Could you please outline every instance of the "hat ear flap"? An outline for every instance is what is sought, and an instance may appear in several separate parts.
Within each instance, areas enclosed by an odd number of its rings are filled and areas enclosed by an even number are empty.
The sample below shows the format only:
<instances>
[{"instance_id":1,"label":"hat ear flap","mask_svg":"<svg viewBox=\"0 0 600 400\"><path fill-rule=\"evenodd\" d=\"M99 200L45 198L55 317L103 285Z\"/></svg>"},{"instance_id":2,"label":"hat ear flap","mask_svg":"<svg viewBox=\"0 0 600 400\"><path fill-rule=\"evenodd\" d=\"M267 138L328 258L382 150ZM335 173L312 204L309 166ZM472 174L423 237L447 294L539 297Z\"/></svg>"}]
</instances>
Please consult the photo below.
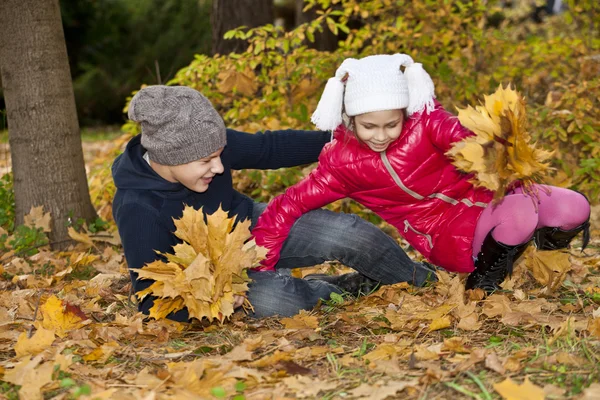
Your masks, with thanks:
<instances>
[{"instance_id":1,"label":"hat ear flap","mask_svg":"<svg viewBox=\"0 0 600 400\"><path fill-rule=\"evenodd\" d=\"M335 130L342 122L342 114L344 95L344 77L350 72L348 68L355 59L346 59L336 71L335 77L329 79L326 85L317 107L310 120L321 130Z\"/></svg>"},{"instance_id":2,"label":"hat ear flap","mask_svg":"<svg viewBox=\"0 0 600 400\"><path fill-rule=\"evenodd\" d=\"M434 110L435 89L434 84L430 76L423 68L421 63L413 63L407 66L404 73L407 81L409 97L409 104L407 108L408 115L425 111L428 113Z\"/></svg>"}]
</instances>

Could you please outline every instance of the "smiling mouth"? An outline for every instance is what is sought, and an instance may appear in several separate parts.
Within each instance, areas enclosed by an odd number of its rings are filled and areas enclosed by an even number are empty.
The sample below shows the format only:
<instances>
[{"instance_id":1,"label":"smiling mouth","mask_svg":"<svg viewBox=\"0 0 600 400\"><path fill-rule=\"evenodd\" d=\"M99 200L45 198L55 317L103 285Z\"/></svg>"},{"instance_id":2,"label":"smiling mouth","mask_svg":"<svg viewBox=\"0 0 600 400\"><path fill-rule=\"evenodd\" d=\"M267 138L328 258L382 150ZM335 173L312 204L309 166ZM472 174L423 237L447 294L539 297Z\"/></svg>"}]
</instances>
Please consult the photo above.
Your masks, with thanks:
<instances>
[{"instance_id":1,"label":"smiling mouth","mask_svg":"<svg viewBox=\"0 0 600 400\"><path fill-rule=\"evenodd\" d=\"M371 146L378 149L387 147L389 144L389 142L387 142L379 144L374 143L370 142Z\"/></svg>"}]
</instances>

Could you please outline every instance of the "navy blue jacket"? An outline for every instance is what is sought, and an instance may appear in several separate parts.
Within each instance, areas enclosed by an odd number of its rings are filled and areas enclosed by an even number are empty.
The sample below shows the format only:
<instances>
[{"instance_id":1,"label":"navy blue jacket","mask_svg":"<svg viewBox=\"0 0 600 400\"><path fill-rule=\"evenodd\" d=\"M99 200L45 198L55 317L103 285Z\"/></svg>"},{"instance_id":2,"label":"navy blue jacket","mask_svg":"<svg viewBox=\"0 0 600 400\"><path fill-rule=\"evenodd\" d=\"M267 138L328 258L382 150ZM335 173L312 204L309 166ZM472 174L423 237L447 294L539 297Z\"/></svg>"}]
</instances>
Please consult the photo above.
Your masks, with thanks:
<instances>
[{"instance_id":1,"label":"navy blue jacket","mask_svg":"<svg viewBox=\"0 0 600 400\"><path fill-rule=\"evenodd\" d=\"M232 185L231 169L273 169L301 165L316 162L321 149L331 139L328 132L312 132L289 130L250 134L227 129L227 144L221 156L224 172L214 177L205 193L192 192L180 183L168 182L157 174L143 158L145 152L139 135L131 139L123 153L117 157L112 167L112 175L117 189L113 203L113 215L120 234L135 293L148 287L153 281L145 280L138 281L136 269L159 258L155 251L171 253L173 245L178 244L173 219L181 218L185 204L197 209L203 207L204 213L211 214L221 206L231 217L236 216L238 221L252 217L253 200L235 190ZM138 307L146 314L152 306L153 300L149 295ZM187 320L187 312L179 316L171 316L175 319Z\"/></svg>"}]
</instances>

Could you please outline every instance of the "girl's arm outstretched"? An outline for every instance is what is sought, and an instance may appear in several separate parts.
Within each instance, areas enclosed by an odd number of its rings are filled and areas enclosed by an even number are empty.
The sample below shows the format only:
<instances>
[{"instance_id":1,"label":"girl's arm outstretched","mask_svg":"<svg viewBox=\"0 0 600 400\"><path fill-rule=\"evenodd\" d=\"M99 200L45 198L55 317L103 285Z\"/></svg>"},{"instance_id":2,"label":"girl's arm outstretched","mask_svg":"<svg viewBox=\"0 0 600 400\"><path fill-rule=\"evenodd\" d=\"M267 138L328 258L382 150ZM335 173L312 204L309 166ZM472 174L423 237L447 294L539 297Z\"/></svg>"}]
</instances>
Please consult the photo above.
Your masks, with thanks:
<instances>
[{"instance_id":1,"label":"girl's arm outstretched","mask_svg":"<svg viewBox=\"0 0 600 400\"><path fill-rule=\"evenodd\" d=\"M334 177L324 164L320 164L310 174L301 181L290 187L282 194L273 199L259 218L256 226L252 232L258 245L265 247L269 251L259 270L274 270L280 256L281 249L295 221L307 212L324 206L332 202L346 197L344 186L339 180Z\"/></svg>"}]
</instances>

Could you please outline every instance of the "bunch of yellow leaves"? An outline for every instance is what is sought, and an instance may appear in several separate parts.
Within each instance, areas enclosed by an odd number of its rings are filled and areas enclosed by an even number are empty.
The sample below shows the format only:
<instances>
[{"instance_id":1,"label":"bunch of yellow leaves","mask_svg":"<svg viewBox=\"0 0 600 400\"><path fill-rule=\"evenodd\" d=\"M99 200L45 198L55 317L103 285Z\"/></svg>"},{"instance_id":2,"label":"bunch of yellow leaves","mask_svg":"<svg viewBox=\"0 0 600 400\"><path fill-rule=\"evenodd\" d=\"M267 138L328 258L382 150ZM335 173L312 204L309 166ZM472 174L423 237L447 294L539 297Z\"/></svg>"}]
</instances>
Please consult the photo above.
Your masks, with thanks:
<instances>
[{"instance_id":1,"label":"bunch of yellow leaves","mask_svg":"<svg viewBox=\"0 0 600 400\"><path fill-rule=\"evenodd\" d=\"M475 135L456 142L447 153L453 160L453 164L461 171L475 174L471 182L478 187L484 187L495 192L495 199L498 200L504 196L508 187L516 181L520 181L525 191L534 195L532 188L533 183L541 181L550 170L547 161L553 153L538 148L531 141L531 137L527 130L525 100L518 92L509 87L505 89L501 86L491 96L484 96L485 100L484 105L459 110L458 117L462 125L472 131Z\"/></svg>"},{"instance_id":2,"label":"bunch of yellow leaves","mask_svg":"<svg viewBox=\"0 0 600 400\"><path fill-rule=\"evenodd\" d=\"M246 242L250 237L250 220L238 223L233 231L234 218L228 218L227 213L220 208L214 214L206 216L209 223L205 223L203 211L186 206L180 219L174 220L176 228L175 235L184 242L173 246L174 254L160 253L167 261L158 260L148 264L138 271L139 279L151 279L155 281L150 287L136 294L141 299L148 295L157 296L150 311L150 316L157 319L162 319L172 312L187 308L190 316L201 320L206 317L210 322L216 319L222 322L233 314L234 295L247 292L249 279L246 270L254 266L266 256L266 250L256 245L254 240Z\"/></svg>"}]
</instances>

